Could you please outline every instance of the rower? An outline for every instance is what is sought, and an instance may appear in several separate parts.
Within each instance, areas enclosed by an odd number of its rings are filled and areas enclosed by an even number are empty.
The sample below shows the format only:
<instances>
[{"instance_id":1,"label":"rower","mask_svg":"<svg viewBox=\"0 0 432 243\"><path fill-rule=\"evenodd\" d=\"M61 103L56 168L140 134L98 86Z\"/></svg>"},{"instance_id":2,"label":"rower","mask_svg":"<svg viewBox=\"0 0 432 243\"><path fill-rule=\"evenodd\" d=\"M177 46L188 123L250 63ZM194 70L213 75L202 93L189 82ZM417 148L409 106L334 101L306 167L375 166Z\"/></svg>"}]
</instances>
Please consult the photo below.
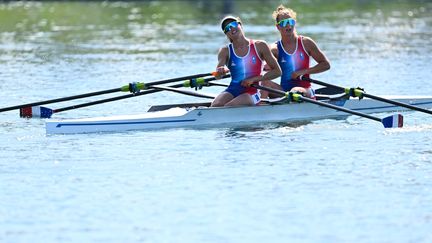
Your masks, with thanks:
<instances>
[{"instance_id":1,"label":"rower","mask_svg":"<svg viewBox=\"0 0 432 243\"><path fill-rule=\"evenodd\" d=\"M275 58L272 54L266 42L261 40L253 40L245 37L241 20L238 17L228 16L221 20L221 28L231 43L223 47L219 50L218 57L218 62L216 70L218 78L230 71L232 79L228 88L218 95L212 103L212 107L227 106L256 105L260 100L260 94L256 88L250 87L251 84L266 80L271 80L280 76L281 72L280 68ZM269 68L268 72L262 75L263 69L263 60L267 63Z\"/></svg>"},{"instance_id":2,"label":"rower","mask_svg":"<svg viewBox=\"0 0 432 243\"><path fill-rule=\"evenodd\" d=\"M273 17L281 37L282 39L271 45L271 50L273 54L277 59L282 70L282 74L280 84L270 81L263 82L262 85L281 90L286 91L298 92L309 98L314 98L314 91L311 87L311 83L302 79L302 77L308 78L310 74L320 73L330 69L330 65L329 61L323 52L318 47L314 41L309 37L298 35L296 29L296 12L291 9L281 5L273 12ZM262 90L261 97L273 96L275 95ZM310 67L310 56L318 63L314 66Z\"/></svg>"}]
</instances>

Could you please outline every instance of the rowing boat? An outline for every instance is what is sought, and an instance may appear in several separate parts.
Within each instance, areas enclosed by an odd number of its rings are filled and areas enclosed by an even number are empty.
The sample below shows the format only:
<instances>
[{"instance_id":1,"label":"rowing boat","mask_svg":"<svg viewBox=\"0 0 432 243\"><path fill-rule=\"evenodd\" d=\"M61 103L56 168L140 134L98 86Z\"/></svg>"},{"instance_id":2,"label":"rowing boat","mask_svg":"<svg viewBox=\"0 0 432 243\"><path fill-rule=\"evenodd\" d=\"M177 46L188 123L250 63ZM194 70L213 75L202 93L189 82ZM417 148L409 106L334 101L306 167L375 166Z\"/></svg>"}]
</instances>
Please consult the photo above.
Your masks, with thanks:
<instances>
[{"instance_id":1,"label":"rowing boat","mask_svg":"<svg viewBox=\"0 0 432 243\"><path fill-rule=\"evenodd\" d=\"M47 120L46 125L46 130L47 134L65 134L82 133L105 132L117 132L133 130L163 129L170 128L194 128L213 127L244 126L258 123L281 122L287 123L301 121L311 121L320 119L335 118L344 118L350 115L346 113L306 102L298 103L277 102L255 106L229 107L209 107L209 103L199 103L156 106L151 107L146 113L135 115L114 116L76 119L65 119ZM409 110L406 108L400 107L372 99L366 98L359 100L357 99L339 98L321 100L323 102L365 113L374 113L400 111ZM432 108L432 96L382 96L382 97L428 109Z\"/></svg>"}]
</instances>

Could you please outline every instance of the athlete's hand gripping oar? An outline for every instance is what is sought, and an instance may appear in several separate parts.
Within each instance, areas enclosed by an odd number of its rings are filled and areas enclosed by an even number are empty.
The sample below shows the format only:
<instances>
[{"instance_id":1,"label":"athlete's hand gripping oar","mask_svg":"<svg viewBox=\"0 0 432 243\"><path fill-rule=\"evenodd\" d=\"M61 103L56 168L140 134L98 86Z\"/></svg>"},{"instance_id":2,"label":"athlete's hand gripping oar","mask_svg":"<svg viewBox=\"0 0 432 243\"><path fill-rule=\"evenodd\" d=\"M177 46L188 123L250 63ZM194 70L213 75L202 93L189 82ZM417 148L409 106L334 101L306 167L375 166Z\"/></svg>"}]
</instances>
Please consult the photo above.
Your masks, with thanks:
<instances>
[{"instance_id":1,"label":"athlete's hand gripping oar","mask_svg":"<svg viewBox=\"0 0 432 243\"><path fill-rule=\"evenodd\" d=\"M104 99L85 103L57 109L52 109L45 107L37 107L38 112L34 113L30 116L25 118L49 118L55 113L66 111L94 105L115 101L134 97L153 93L162 91L163 90L154 89L150 86L146 86L149 90L142 91L135 93L114 97ZM198 78L194 79L194 78L184 82L183 84L178 84L170 86L170 88L191 87L196 87L192 85L197 84L202 85L208 85L206 84L213 85L209 82L217 79L214 77L207 78ZM231 77L228 75L226 75L221 78L226 78Z\"/></svg>"},{"instance_id":2,"label":"athlete's hand gripping oar","mask_svg":"<svg viewBox=\"0 0 432 243\"><path fill-rule=\"evenodd\" d=\"M380 122L384 125L385 128L402 127L403 125L403 116L399 114L394 115L383 118L383 119L359 112L342 107L323 102L315 100L310 98L304 97L299 94L291 92L283 92L283 91L255 84L250 85L256 88L284 96L290 100L298 102L302 101L311 103L322 106L340 111L359 116Z\"/></svg>"},{"instance_id":3,"label":"athlete's hand gripping oar","mask_svg":"<svg viewBox=\"0 0 432 243\"><path fill-rule=\"evenodd\" d=\"M135 83L135 86L131 86L131 84L125 85L119 88L116 88L88 93L66 97L47 100L19 105L2 108L0 108L0 112L3 112L17 109L21 109L20 113L26 113L26 111L32 111L32 106L36 106L66 101L83 98L106 94L117 92L136 92L136 89L140 90L145 89L145 85L157 85L164 84L192 79L200 78L208 76L214 76L217 74L214 72L212 73L208 73L198 74L176 78L174 78L146 83Z\"/></svg>"},{"instance_id":4,"label":"athlete's hand gripping oar","mask_svg":"<svg viewBox=\"0 0 432 243\"><path fill-rule=\"evenodd\" d=\"M410 109L422 112L429 114L432 114L432 111L416 106L400 102L393 100L388 99L370 94L367 93L361 89L357 88L346 88L332 84L325 82L308 78L304 77L301 79L307 81L321 85L335 88L339 89L349 95L353 97L357 97L361 98L366 97L380 101L398 106L404 107Z\"/></svg>"}]
</instances>

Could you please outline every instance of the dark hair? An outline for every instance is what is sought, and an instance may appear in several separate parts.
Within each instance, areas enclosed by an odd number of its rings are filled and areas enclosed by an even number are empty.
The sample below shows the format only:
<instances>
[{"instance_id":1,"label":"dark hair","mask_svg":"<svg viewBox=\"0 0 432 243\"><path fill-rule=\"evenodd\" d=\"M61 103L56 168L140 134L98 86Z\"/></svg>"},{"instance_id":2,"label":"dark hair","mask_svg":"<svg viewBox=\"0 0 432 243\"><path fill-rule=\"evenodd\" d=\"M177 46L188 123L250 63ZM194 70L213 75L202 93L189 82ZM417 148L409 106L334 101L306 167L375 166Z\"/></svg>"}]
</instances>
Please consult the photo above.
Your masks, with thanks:
<instances>
[{"instance_id":1,"label":"dark hair","mask_svg":"<svg viewBox=\"0 0 432 243\"><path fill-rule=\"evenodd\" d=\"M239 23L240 25L241 23L241 22L239 18L237 17L231 16L228 16L224 17L221 21L221 27L223 31L227 25L232 22L236 22L235 21Z\"/></svg>"}]
</instances>

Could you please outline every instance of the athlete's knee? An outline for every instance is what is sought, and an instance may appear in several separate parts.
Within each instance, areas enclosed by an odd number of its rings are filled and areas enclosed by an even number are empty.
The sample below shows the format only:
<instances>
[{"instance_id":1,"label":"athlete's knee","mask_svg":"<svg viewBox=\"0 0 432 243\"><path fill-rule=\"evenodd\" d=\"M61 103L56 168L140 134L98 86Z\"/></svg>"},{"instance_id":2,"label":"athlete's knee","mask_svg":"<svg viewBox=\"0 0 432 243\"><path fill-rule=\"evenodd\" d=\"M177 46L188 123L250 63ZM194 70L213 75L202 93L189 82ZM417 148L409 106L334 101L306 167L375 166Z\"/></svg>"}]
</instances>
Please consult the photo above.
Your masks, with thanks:
<instances>
[{"instance_id":1,"label":"athlete's knee","mask_svg":"<svg viewBox=\"0 0 432 243\"><path fill-rule=\"evenodd\" d=\"M211 107L222 107L226 104L225 103L215 100L211 103Z\"/></svg>"},{"instance_id":2,"label":"athlete's knee","mask_svg":"<svg viewBox=\"0 0 432 243\"><path fill-rule=\"evenodd\" d=\"M269 92L261 90L259 91L260 93L260 97L264 99L269 98Z\"/></svg>"}]
</instances>

